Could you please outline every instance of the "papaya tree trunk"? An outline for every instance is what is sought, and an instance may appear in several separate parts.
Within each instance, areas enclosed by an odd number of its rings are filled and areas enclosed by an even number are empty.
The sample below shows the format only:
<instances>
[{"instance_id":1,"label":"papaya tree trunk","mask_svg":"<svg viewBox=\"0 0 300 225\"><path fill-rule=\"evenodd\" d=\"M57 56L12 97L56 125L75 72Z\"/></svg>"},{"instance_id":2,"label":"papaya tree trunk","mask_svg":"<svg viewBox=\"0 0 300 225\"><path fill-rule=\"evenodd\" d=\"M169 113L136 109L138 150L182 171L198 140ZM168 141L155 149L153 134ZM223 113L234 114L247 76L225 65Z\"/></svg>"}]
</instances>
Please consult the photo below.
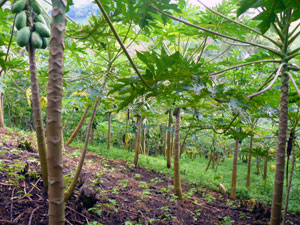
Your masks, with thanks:
<instances>
[{"instance_id":1,"label":"papaya tree trunk","mask_svg":"<svg viewBox=\"0 0 300 225\"><path fill-rule=\"evenodd\" d=\"M263 179L266 180L267 178L268 164L268 159L269 158L265 157L264 164L264 168Z\"/></svg>"},{"instance_id":2,"label":"papaya tree trunk","mask_svg":"<svg viewBox=\"0 0 300 225\"><path fill-rule=\"evenodd\" d=\"M296 160L296 153L294 149L293 152L293 156L291 168L289 176L289 179L288 184L286 188L285 205L284 210L282 222L282 225L284 225L286 220L287 212L288 208L288 204L289 198L290 190L292 183L292 179Z\"/></svg>"},{"instance_id":3,"label":"papaya tree trunk","mask_svg":"<svg viewBox=\"0 0 300 225\"><path fill-rule=\"evenodd\" d=\"M280 112L280 116L278 134L278 140L276 156L276 166L274 186L272 203L271 216L270 225L279 225L281 221L282 198L283 194L284 175L285 165L285 151L287 131L288 117L288 107L289 97L288 93L289 85L289 77L285 72L288 68L284 67L285 68L281 75L281 87Z\"/></svg>"},{"instance_id":4,"label":"papaya tree trunk","mask_svg":"<svg viewBox=\"0 0 300 225\"><path fill-rule=\"evenodd\" d=\"M176 118L174 135L175 135L174 157L174 192L176 196L180 199L182 199L182 190L180 174L180 114L181 110L182 109L178 108Z\"/></svg>"},{"instance_id":5,"label":"papaya tree trunk","mask_svg":"<svg viewBox=\"0 0 300 225\"><path fill-rule=\"evenodd\" d=\"M47 104L47 147L48 153L47 157L48 167L48 178L49 182L48 186L49 208L49 225L64 225L65 220L64 201L64 186L63 173L62 150L62 143L61 139L62 129L61 119L62 103L63 79L64 55L64 48L65 18L66 1L60 0L52 0L52 7L53 5L50 43L49 74Z\"/></svg>"},{"instance_id":6,"label":"papaya tree trunk","mask_svg":"<svg viewBox=\"0 0 300 225\"><path fill-rule=\"evenodd\" d=\"M246 187L248 188L250 186L251 170L252 155L253 143L253 136L251 136L250 139L250 147L248 159L248 165L247 176Z\"/></svg>"},{"instance_id":7,"label":"papaya tree trunk","mask_svg":"<svg viewBox=\"0 0 300 225\"><path fill-rule=\"evenodd\" d=\"M0 92L0 128L4 128L5 127L4 116L4 110L3 103L4 101L3 94L4 93Z\"/></svg>"},{"instance_id":8,"label":"papaya tree trunk","mask_svg":"<svg viewBox=\"0 0 300 225\"><path fill-rule=\"evenodd\" d=\"M167 168L171 168L171 132L172 116L172 112L170 108L168 115L168 123L167 140L167 149L166 153L167 163Z\"/></svg>"},{"instance_id":9,"label":"papaya tree trunk","mask_svg":"<svg viewBox=\"0 0 300 225\"><path fill-rule=\"evenodd\" d=\"M233 164L232 175L232 179L231 188L230 197L231 199L235 199L236 197L236 189L237 173L237 165L238 155L239 139L236 139L234 155Z\"/></svg>"},{"instance_id":10,"label":"papaya tree trunk","mask_svg":"<svg viewBox=\"0 0 300 225\"><path fill-rule=\"evenodd\" d=\"M140 140L141 130L142 122L142 118L139 114L137 117L137 127L135 143L134 151L135 149L134 164L136 168L138 164L139 153L140 147Z\"/></svg>"},{"instance_id":11,"label":"papaya tree trunk","mask_svg":"<svg viewBox=\"0 0 300 225\"><path fill-rule=\"evenodd\" d=\"M256 170L257 168L256 174L259 175L260 173L260 166L261 158L262 157L258 156L256 162Z\"/></svg>"},{"instance_id":12,"label":"papaya tree trunk","mask_svg":"<svg viewBox=\"0 0 300 225\"><path fill-rule=\"evenodd\" d=\"M109 112L108 115L108 128L107 143L107 149L109 150L110 149L111 139L111 112Z\"/></svg>"},{"instance_id":13,"label":"papaya tree trunk","mask_svg":"<svg viewBox=\"0 0 300 225\"><path fill-rule=\"evenodd\" d=\"M213 158L213 152L210 153L209 161L205 170L206 172L208 170L210 165Z\"/></svg>"},{"instance_id":14,"label":"papaya tree trunk","mask_svg":"<svg viewBox=\"0 0 300 225\"><path fill-rule=\"evenodd\" d=\"M141 142L142 146L142 152L145 156L146 154L146 133L145 128L143 128L142 133L142 144Z\"/></svg>"},{"instance_id":15,"label":"papaya tree trunk","mask_svg":"<svg viewBox=\"0 0 300 225\"><path fill-rule=\"evenodd\" d=\"M65 122L64 127L63 125L63 130L67 127L68 123L70 120L72 116L74 111L75 111L75 107L74 106L66 121Z\"/></svg>"},{"instance_id":16,"label":"papaya tree trunk","mask_svg":"<svg viewBox=\"0 0 300 225\"><path fill-rule=\"evenodd\" d=\"M91 136L91 144L94 145L94 133L95 129L93 128L92 127Z\"/></svg>"},{"instance_id":17,"label":"papaya tree trunk","mask_svg":"<svg viewBox=\"0 0 300 225\"><path fill-rule=\"evenodd\" d=\"M32 105L34 117L36 136L37 137L38 151L40 160L41 170L43 181L43 185L45 189L48 187L48 179L47 158L47 153L45 135L43 120L40 102L39 87L37 75L36 58L35 54L35 50L31 44L30 42L28 48L29 53L30 71L31 86L32 98Z\"/></svg>"},{"instance_id":18,"label":"papaya tree trunk","mask_svg":"<svg viewBox=\"0 0 300 225\"><path fill-rule=\"evenodd\" d=\"M90 107L90 105L88 105L85 110L77 126L68 140L65 144L67 146L69 146L74 140L80 130L80 129L82 126L86 117Z\"/></svg>"},{"instance_id":19,"label":"papaya tree trunk","mask_svg":"<svg viewBox=\"0 0 300 225\"><path fill-rule=\"evenodd\" d=\"M102 97L98 96L95 102L91 117L89 123L87 130L86 135L84 146L82 150L80 159L73 178L71 183L67 191L64 196L65 200L69 199L73 192L75 188L81 171L83 166L85 157L87 150L90 138L90 134L92 129L94 120L96 113L97 107L101 100L101 98ZM108 75L109 74L107 74L101 88L103 90L105 87L107 81ZM108 72L110 70L109 68Z\"/></svg>"}]
</instances>

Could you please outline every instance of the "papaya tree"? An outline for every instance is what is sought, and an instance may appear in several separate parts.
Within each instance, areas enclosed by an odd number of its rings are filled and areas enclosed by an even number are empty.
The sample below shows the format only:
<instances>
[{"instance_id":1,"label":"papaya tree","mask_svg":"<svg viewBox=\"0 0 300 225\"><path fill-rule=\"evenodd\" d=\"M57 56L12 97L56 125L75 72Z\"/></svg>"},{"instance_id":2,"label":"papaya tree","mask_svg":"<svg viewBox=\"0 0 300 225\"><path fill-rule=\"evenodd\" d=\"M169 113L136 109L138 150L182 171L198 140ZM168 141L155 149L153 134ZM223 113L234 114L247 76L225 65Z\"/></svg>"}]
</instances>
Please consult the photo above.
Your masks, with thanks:
<instances>
[{"instance_id":1,"label":"papaya tree","mask_svg":"<svg viewBox=\"0 0 300 225\"><path fill-rule=\"evenodd\" d=\"M34 115L35 127L37 139L42 174L44 187L47 188L48 184L48 178L46 154L47 154L45 136L43 121L40 102L39 86L37 76L36 55L35 53L36 49L43 48L44 50L47 46L47 40L46 38L50 37L50 32L44 19L40 14L41 13L41 9L35 0L26 2L26 1L21 0L14 3L12 7L12 12L17 14L15 20L14 24L18 30L17 35L17 43L20 47L24 47L28 50L29 56L30 69L31 89L31 99Z\"/></svg>"},{"instance_id":2,"label":"papaya tree","mask_svg":"<svg viewBox=\"0 0 300 225\"><path fill-rule=\"evenodd\" d=\"M48 190L49 202L49 224L54 225L65 224L64 193L63 166L62 157L62 126L61 121L63 80L64 58L64 48L65 22L66 1L58 0L52 0L53 7L52 12L51 34L50 41L49 73L47 105L47 145L48 153L47 157L49 186Z\"/></svg>"}]
</instances>

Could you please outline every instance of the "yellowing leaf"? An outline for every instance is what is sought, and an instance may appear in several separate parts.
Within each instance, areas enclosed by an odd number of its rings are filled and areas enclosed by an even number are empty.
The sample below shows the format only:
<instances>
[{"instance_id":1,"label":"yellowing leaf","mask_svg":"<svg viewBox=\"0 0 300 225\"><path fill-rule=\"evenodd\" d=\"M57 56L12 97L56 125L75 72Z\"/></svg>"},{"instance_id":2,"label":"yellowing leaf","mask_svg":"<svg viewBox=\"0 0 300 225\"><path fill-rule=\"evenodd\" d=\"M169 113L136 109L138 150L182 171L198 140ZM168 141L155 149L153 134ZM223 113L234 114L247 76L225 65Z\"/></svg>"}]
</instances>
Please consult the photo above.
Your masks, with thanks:
<instances>
[{"instance_id":1,"label":"yellowing leaf","mask_svg":"<svg viewBox=\"0 0 300 225\"><path fill-rule=\"evenodd\" d=\"M26 91L25 95L27 100L28 105L31 107L31 96L32 92L31 91L31 87L29 87Z\"/></svg>"},{"instance_id":2,"label":"yellowing leaf","mask_svg":"<svg viewBox=\"0 0 300 225\"><path fill-rule=\"evenodd\" d=\"M76 96L88 97L90 95L88 93L82 92L76 91L78 92L73 92L71 95L71 97Z\"/></svg>"},{"instance_id":3,"label":"yellowing leaf","mask_svg":"<svg viewBox=\"0 0 300 225\"><path fill-rule=\"evenodd\" d=\"M41 97L40 101L41 109L44 109L47 105L47 98L45 97Z\"/></svg>"}]
</instances>

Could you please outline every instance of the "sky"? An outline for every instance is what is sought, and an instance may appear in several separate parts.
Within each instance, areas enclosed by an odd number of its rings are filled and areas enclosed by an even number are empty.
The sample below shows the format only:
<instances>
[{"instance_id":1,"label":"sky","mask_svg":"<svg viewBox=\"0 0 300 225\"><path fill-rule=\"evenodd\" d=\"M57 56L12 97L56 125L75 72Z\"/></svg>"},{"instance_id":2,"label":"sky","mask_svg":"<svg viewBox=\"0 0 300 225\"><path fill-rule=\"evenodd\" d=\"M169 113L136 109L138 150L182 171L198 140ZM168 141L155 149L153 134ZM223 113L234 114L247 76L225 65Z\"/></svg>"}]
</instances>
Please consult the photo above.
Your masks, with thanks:
<instances>
[{"instance_id":1,"label":"sky","mask_svg":"<svg viewBox=\"0 0 300 225\"><path fill-rule=\"evenodd\" d=\"M75 4L75 8L81 8L86 6L90 4L94 0L73 0L74 4ZM203 3L209 6L213 6L222 1L223 0L202 0ZM190 3L195 5L199 5L200 4L196 1L198 0L189 0Z\"/></svg>"},{"instance_id":2,"label":"sky","mask_svg":"<svg viewBox=\"0 0 300 225\"><path fill-rule=\"evenodd\" d=\"M99 10L96 4L93 4L93 0L73 0L74 4L75 5L71 7L69 12L68 13L69 16L74 19L78 22L85 22L88 17L88 15L95 14L97 14ZM201 0L203 3L210 7L216 5L216 4L221 2L223 0ZM194 5L200 5L200 3L196 0L189 0L190 3ZM43 1L40 2L46 7L46 8L50 10L51 7L46 3ZM172 0L174 1L176 0Z\"/></svg>"},{"instance_id":3,"label":"sky","mask_svg":"<svg viewBox=\"0 0 300 225\"><path fill-rule=\"evenodd\" d=\"M210 7L211 6L213 6L217 4L218 3L222 2L222 0L201 0L204 4ZM189 0L190 3L196 5L200 5L197 0Z\"/></svg>"}]
</instances>

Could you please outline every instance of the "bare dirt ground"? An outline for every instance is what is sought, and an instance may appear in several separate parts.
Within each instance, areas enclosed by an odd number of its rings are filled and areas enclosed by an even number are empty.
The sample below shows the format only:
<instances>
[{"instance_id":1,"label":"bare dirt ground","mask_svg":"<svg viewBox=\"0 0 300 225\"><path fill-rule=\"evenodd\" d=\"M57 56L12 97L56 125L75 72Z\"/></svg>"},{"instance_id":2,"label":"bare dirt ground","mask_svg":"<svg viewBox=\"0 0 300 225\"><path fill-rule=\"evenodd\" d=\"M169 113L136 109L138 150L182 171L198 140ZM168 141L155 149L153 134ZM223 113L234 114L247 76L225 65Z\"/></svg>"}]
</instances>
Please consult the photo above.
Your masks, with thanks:
<instances>
[{"instance_id":1,"label":"bare dirt ground","mask_svg":"<svg viewBox=\"0 0 300 225\"><path fill-rule=\"evenodd\" d=\"M199 188L183 183L183 190L185 195L183 200L179 200L173 195L172 180L166 176L143 168L134 168L134 166L123 161L112 161L89 152L86 157L84 168L80 176L80 180L75 191L70 200L66 201L66 224L123 224L127 225L138 224L180 224L184 225L191 224L268 224L270 213L270 207L259 202L242 200L231 201L227 195L203 188ZM34 137L21 137L18 133L0 129L0 224L29 224L37 225L48 224L47 212L48 208L47 194L43 189ZM66 148L64 156L64 171L66 183L70 182L72 172L76 166L79 156L79 151L73 148ZM300 215L288 215L289 224L300 224ZM34 146L31 150L29 142ZM29 143L26 147L26 139Z\"/></svg>"}]
</instances>

